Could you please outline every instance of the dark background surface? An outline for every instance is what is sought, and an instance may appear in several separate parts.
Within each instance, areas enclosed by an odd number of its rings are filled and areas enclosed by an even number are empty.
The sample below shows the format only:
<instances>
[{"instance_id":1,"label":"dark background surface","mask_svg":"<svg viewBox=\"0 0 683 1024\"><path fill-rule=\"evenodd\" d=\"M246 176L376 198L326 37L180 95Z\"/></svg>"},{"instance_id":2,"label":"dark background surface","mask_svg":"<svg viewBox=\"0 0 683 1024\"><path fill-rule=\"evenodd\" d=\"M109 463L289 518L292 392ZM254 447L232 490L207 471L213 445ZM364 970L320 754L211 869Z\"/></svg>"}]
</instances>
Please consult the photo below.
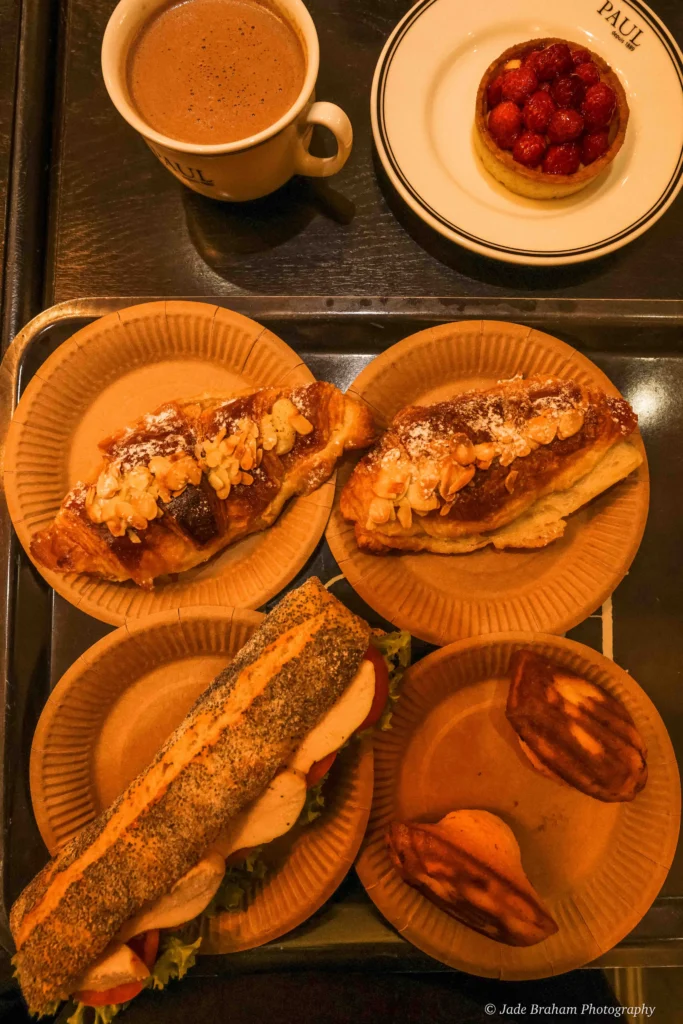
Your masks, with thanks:
<instances>
[{"instance_id":1,"label":"dark background surface","mask_svg":"<svg viewBox=\"0 0 683 1024\"><path fill-rule=\"evenodd\" d=\"M21 0L0 0L0 294L1 296L4 276L6 230L10 176L10 166L12 150L12 134L14 115L15 85L20 23Z\"/></svg>"},{"instance_id":2,"label":"dark background surface","mask_svg":"<svg viewBox=\"0 0 683 1024\"><path fill-rule=\"evenodd\" d=\"M675 298L681 295L680 270L683 259L683 196L647 234L612 256L576 267L533 270L492 262L451 244L422 225L393 194L374 158L369 116L369 90L375 63L387 36L411 0L307 0L321 37L321 66L317 97L340 103L354 122L355 148L346 169L328 183L296 179L273 197L243 206L225 206L191 193L172 178L111 106L100 77L99 54L102 33L115 2L107 0L23 0L30 19L44 18L58 28L59 64L45 110L37 111L32 146L40 151L35 181L45 169L49 175L49 202L42 212L39 193L22 195L40 213L23 238L21 266L8 267L24 302L17 302L14 329L43 306L83 295L333 294L450 295L512 295ZM193 981L156 1000L146 997L125 1016L131 1024L143 1021L230 1020L235 1024L266 1018L274 1024L391 1020L430 1022L527 1019L531 1004L610 1004L606 976L593 970L534 985L500 985L453 974L413 976L324 973L271 974ZM20 0L0 0L0 246L4 255ZM641 995L657 1007L657 1024L680 1020L680 971L619 972L621 1000L634 1004ZM0 959L0 1021L25 1020L12 989L9 962ZM683 34L683 4L678 0L652 0L651 4L680 41ZM521 1000L527 1015L485 1016L485 1003L512 1005ZM47 29L37 40L35 52L49 58ZM44 138L39 138L46 109L52 119Z\"/></svg>"},{"instance_id":3,"label":"dark background surface","mask_svg":"<svg viewBox=\"0 0 683 1024\"><path fill-rule=\"evenodd\" d=\"M246 292L265 294L507 295L528 294L567 296L672 298L681 294L680 269L683 258L683 195L651 230L625 248L598 261L565 268L528 269L499 263L474 255L434 233L413 216L385 182L374 157L368 104L373 70L386 37L411 4L410 0L308 0L321 42L321 68L317 97L339 103L351 117L355 133L354 151L343 172L326 182L298 178L269 198L247 204L222 204L188 191L164 169L110 103L99 70L100 41L115 0L68 0L63 6L61 80L56 100L49 225L49 254L45 278L44 304L89 295L192 295ZM678 0L653 0L652 5L679 40L683 35L683 4Z\"/></svg>"}]
</instances>

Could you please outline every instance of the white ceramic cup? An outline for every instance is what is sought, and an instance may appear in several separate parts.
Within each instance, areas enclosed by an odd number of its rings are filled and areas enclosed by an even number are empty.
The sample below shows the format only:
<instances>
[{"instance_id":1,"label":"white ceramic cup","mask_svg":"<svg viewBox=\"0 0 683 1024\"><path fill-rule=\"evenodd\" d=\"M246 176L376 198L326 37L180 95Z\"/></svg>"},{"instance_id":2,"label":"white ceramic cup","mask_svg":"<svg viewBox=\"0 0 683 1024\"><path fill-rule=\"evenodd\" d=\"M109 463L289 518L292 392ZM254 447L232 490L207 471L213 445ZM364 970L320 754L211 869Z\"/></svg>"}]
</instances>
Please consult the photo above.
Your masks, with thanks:
<instances>
[{"instance_id":1,"label":"white ceramic cup","mask_svg":"<svg viewBox=\"0 0 683 1024\"><path fill-rule=\"evenodd\" d=\"M132 104L128 89L126 67L129 49L140 29L156 11L168 5L168 0L120 0L109 21L104 35L101 55L104 80L111 100L128 123L141 134L154 154L183 184L204 195L221 200L242 201L258 198L274 191L296 174L318 177L328 177L338 172L345 164L351 151L353 138L352 126L346 114L336 104L314 101L314 92L319 66L319 43L313 20L301 0L269 0L294 28L304 48L306 59L306 73L302 88L293 106L270 127L245 139L223 144L203 145L178 141L160 134L145 123ZM333 133L337 142L336 156L322 158L311 155L308 150L313 125L322 125Z\"/></svg>"}]
</instances>

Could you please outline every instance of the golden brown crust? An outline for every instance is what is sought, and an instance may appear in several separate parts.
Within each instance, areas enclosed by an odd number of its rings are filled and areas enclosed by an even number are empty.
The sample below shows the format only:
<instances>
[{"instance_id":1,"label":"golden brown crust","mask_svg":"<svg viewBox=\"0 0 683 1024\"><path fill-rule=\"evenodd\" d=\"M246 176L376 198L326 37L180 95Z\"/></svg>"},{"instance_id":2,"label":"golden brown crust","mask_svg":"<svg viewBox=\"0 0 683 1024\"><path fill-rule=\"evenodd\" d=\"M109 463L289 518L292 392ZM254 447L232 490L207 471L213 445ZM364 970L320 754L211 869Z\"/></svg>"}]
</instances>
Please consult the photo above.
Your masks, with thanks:
<instances>
[{"instance_id":1,"label":"golden brown crust","mask_svg":"<svg viewBox=\"0 0 683 1024\"><path fill-rule=\"evenodd\" d=\"M626 451L604 475L599 473L584 501L631 471L643 459L638 451L623 441L636 430L636 416L624 399L609 397L599 390L552 377L539 376L502 382L486 391L473 391L431 406L412 406L401 411L374 447L359 462L341 494L341 511L345 518L355 522L356 539L361 549L377 552L393 549L461 553L493 543L497 546L542 547L560 535L564 527L562 512L524 531L504 531L531 511L544 496L567 491L597 468L610 450L622 442Z\"/></svg>"},{"instance_id":2,"label":"golden brown crust","mask_svg":"<svg viewBox=\"0 0 683 1024\"><path fill-rule=\"evenodd\" d=\"M142 528L123 528L116 536L105 522L93 522L90 510L96 481L77 484L64 500L54 522L32 539L31 554L41 564L54 571L86 573L115 581L129 580L148 588L157 576L191 569L235 541L272 525L291 496L309 494L330 477L341 454L347 449L367 446L375 435L368 410L323 381L294 388L269 388L246 392L232 399L207 398L185 403L171 402L99 444L104 458L101 476L113 467L119 478L138 467L149 467L156 458L175 464L183 457L196 469L196 479L152 499L157 518L139 521ZM213 485L210 467L199 468L195 460L204 442L239 431L244 423L253 423L260 462L241 473L239 464L227 497ZM259 431L277 402L286 401L302 416L305 433L292 431L293 440L287 452L263 447Z\"/></svg>"},{"instance_id":3,"label":"golden brown crust","mask_svg":"<svg viewBox=\"0 0 683 1024\"><path fill-rule=\"evenodd\" d=\"M392 822L386 837L392 863L402 878L443 911L469 927L496 941L515 946L530 946L542 941L557 931L557 925L545 908L523 871L518 845L511 831L501 819L485 811L464 810L453 812L436 824Z\"/></svg>"},{"instance_id":4,"label":"golden brown crust","mask_svg":"<svg viewBox=\"0 0 683 1024\"><path fill-rule=\"evenodd\" d=\"M139 775L111 807L83 829L27 887L11 909L11 928L18 950L15 963L22 990L33 1011L45 1010L51 1001L68 997L80 973L100 954L124 922L149 902L168 892L174 883L196 864L228 822L259 795L311 729L335 703L357 671L369 641L369 627L351 613L314 578L284 598L224 672L205 691L147 769Z\"/></svg>"},{"instance_id":5,"label":"golden brown crust","mask_svg":"<svg viewBox=\"0 0 683 1024\"><path fill-rule=\"evenodd\" d=\"M563 198L583 189L607 169L623 145L629 118L629 107L625 92L619 78L603 58L583 45L559 38L549 37L516 44L509 48L489 66L481 80L476 99L475 128L475 143L479 156L489 172L512 192L534 199L548 199ZM531 51L556 43L565 43L572 49L587 50L600 71L602 80L614 90L617 98L617 115L610 127L610 147L604 155L589 165L580 167L573 175L555 175L544 172L539 168L528 168L514 160L511 153L499 147L488 130L488 115L487 90L489 85L503 70L509 60L524 59Z\"/></svg>"},{"instance_id":6,"label":"golden brown crust","mask_svg":"<svg viewBox=\"0 0 683 1024\"><path fill-rule=\"evenodd\" d=\"M521 650L513 654L510 666L511 680L506 711L508 719L520 738L520 745L534 767L547 772L592 797L607 802L631 801L645 786L647 779L646 748L633 720L624 706L604 689L565 671L533 651Z\"/></svg>"}]
</instances>

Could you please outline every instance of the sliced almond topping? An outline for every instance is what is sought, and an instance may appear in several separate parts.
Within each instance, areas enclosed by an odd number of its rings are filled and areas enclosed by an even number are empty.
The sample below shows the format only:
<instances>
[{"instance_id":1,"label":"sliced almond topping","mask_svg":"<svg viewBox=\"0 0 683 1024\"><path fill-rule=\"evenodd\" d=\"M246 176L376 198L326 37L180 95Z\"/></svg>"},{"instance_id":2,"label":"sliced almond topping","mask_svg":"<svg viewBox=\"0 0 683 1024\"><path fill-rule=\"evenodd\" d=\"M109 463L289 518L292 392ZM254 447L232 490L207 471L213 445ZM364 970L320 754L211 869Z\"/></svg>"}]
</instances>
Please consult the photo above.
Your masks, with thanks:
<instances>
[{"instance_id":1,"label":"sliced almond topping","mask_svg":"<svg viewBox=\"0 0 683 1024\"><path fill-rule=\"evenodd\" d=\"M158 508L156 501L151 494L145 493L138 498L135 503L136 512L145 517L146 520L151 520L155 518L157 514Z\"/></svg>"},{"instance_id":2,"label":"sliced almond topping","mask_svg":"<svg viewBox=\"0 0 683 1024\"><path fill-rule=\"evenodd\" d=\"M148 521L145 517L134 511L128 520L128 524L135 529L143 531L147 528Z\"/></svg>"},{"instance_id":3,"label":"sliced almond topping","mask_svg":"<svg viewBox=\"0 0 683 1024\"><path fill-rule=\"evenodd\" d=\"M476 461L486 462L491 463L498 452L498 449L496 444L492 442L485 442L474 446L474 453Z\"/></svg>"},{"instance_id":4,"label":"sliced almond topping","mask_svg":"<svg viewBox=\"0 0 683 1024\"><path fill-rule=\"evenodd\" d=\"M560 439L564 439L574 435L582 428L584 421L584 412L580 408L563 412L559 418L557 428L557 434Z\"/></svg>"},{"instance_id":5,"label":"sliced almond topping","mask_svg":"<svg viewBox=\"0 0 683 1024\"><path fill-rule=\"evenodd\" d=\"M463 434L461 439L459 439L454 448L453 452L455 460L462 466L467 466L475 461L475 448L471 441Z\"/></svg>"},{"instance_id":6,"label":"sliced almond topping","mask_svg":"<svg viewBox=\"0 0 683 1024\"><path fill-rule=\"evenodd\" d=\"M126 476L125 483L132 489L138 491L143 491L148 488L151 482L151 475L148 469L143 466L136 466Z\"/></svg>"},{"instance_id":7,"label":"sliced almond topping","mask_svg":"<svg viewBox=\"0 0 683 1024\"><path fill-rule=\"evenodd\" d=\"M412 525L412 511L410 506L406 501L398 507L397 517L399 522L404 529L410 529Z\"/></svg>"},{"instance_id":8,"label":"sliced almond topping","mask_svg":"<svg viewBox=\"0 0 683 1024\"><path fill-rule=\"evenodd\" d=\"M368 517L370 524L382 525L390 521L394 512L392 503L388 500L380 497L374 497L370 504L368 512Z\"/></svg>"},{"instance_id":9,"label":"sliced almond topping","mask_svg":"<svg viewBox=\"0 0 683 1024\"><path fill-rule=\"evenodd\" d=\"M462 467L456 463L448 463L442 472L439 484L439 492L444 500L448 502L452 500L457 492L470 482L474 475L475 471L475 466Z\"/></svg>"},{"instance_id":10,"label":"sliced almond topping","mask_svg":"<svg viewBox=\"0 0 683 1024\"><path fill-rule=\"evenodd\" d=\"M261 442L262 448L267 451L272 450L277 445L278 437L274 424L273 417L267 414L262 417L260 422Z\"/></svg>"},{"instance_id":11,"label":"sliced almond topping","mask_svg":"<svg viewBox=\"0 0 683 1024\"><path fill-rule=\"evenodd\" d=\"M248 486L254 483L254 477L250 473L246 472L241 472L241 483Z\"/></svg>"},{"instance_id":12,"label":"sliced almond topping","mask_svg":"<svg viewBox=\"0 0 683 1024\"><path fill-rule=\"evenodd\" d=\"M297 414L290 417L290 423L298 434L303 435L309 435L313 430L313 424L301 414L297 412Z\"/></svg>"},{"instance_id":13,"label":"sliced almond topping","mask_svg":"<svg viewBox=\"0 0 683 1024\"><path fill-rule=\"evenodd\" d=\"M97 496L101 498L110 498L114 496L119 489L119 482L117 478L113 473L104 471L100 475L97 481L96 488Z\"/></svg>"},{"instance_id":14,"label":"sliced almond topping","mask_svg":"<svg viewBox=\"0 0 683 1024\"><path fill-rule=\"evenodd\" d=\"M411 478L410 470L406 470L395 464L388 466L382 466L379 471L378 477L372 486L373 492L380 497L390 499L399 499L404 495Z\"/></svg>"},{"instance_id":15,"label":"sliced almond topping","mask_svg":"<svg viewBox=\"0 0 683 1024\"><path fill-rule=\"evenodd\" d=\"M546 417L542 416L532 417L526 424L525 432L528 437L539 444L548 444L552 442L557 432L557 425Z\"/></svg>"},{"instance_id":16,"label":"sliced almond topping","mask_svg":"<svg viewBox=\"0 0 683 1024\"><path fill-rule=\"evenodd\" d=\"M511 494L513 493L516 481L519 476L519 472L516 470L511 470L508 474L505 480L505 486L508 492Z\"/></svg>"},{"instance_id":17,"label":"sliced almond topping","mask_svg":"<svg viewBox=\"0 0 683 1024\"><path fill-rule=\"evenodd\" d=\"M294 444L296 437L296 432L291 422L293 418L299 415L298 411L294 405L289 399L283 398L276 401L273 405L271 415L273 427L277 435L277 442L275 449L277 454L285 454L290 451Z\"/></svg>"},{"instance_id":18,"label":"sliced almond topping","mask_svg":"<svg viewBox=\"0 0 683 1024\"><path fill-rule=\"evenodd\" d=\"M420 481L412 481L408 488L407 495L407 499L412 509L419 514L426 514L439 506L439 501L435 493L426 494Z\"/></svg>"},{"instance_id":19,"label":"sliced almond topping","mask_svg":"<svg viewBox=\"0 0 683 1024\"><path fill-rule=\"evenodd\" d=\"M155 476L165 475L165 474L170 468L171 464L167 457L160 456L155 456L150 461L148 465L149 471Z\"/></svg>"},{"instance_id":20,"label":"sliced almond topping","mask_svg":"<svg viewBox=\"0 0 683 1024\"><path fill-rule=\"evenodd\" d=\"M214 470L208 474L208 478L210 485L217 491L223 490L228 483L221 475L218 471Z\"/></svg>"},{"instance_id":21,"label":"sliced almond topping","mask_svg":"<svg viewBox=\"0 0 683 1024\"><path fill-rule=\"evenodd\" d=\"M130 503L123 501L117 501L115 504L115 515L121 518L127 519L134 515L134 509Z\"/></svg>"}]
</instances>

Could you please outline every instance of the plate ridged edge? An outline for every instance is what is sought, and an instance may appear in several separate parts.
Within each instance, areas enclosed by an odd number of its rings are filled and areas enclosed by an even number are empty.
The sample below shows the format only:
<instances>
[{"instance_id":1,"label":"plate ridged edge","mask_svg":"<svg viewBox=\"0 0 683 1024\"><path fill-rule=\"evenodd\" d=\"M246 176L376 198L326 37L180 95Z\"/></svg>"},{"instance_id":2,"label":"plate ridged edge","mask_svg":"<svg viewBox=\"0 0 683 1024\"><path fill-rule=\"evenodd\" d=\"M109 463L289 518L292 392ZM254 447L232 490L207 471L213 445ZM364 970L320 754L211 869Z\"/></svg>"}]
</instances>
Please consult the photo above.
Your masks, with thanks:
<instances>
[{"instance_id":1,"label":"plate ridged edge","mask_svg":"<svg viewBox=\"0 0 683 1024\"><path fill-rule=\"evenodd\" d=\"M508 633L460 641L431 654L408 670L391 730L375 738L375 789L369 826L357 865L358 874L370 898L401 935L424 952L450 966L479 976L515 980L532 980L577 969L618 944L643 917L663 885L676 850L680 825L680 780L674 751L664 724L648 696L628 674L604 656L574 641L542 634ZM498 944L456 922L400 879L390 863L383 836L385 827L395 817L396 783L400 763L411 737L421 721L450 693L469 682L505 676L512 651L525 646L604 687L623 702L633 717L648 748L649 779L645 790L631 803L620 805L620 815L615 831L615 849L594 875L572 894L545 902L560 926L558 934L538 945L521 949Z\"/></svg>"},{"instance_id":2,"label":"plate ridged edge","mask_svg":"<svg viewBox=\"0 0 683 1024\"><path fill-rule=\"evenodd\" d=\"M150 669L194 654L236 654L264 618L262 613L244 609L198 607L150 616L146 619L127 623L90 647L62 677L48 699L35 732L30 761L30 784L35 818L51 856L97 815L91 767L96 741L109 710L135 679ZM297 835L286 862L259 885L247 910L219 915L213 920L203 942L202 953L225 953L252 948L287 933L314 914L337 888L353 864L365 832L372 799L373 781L372 741L366 737L346 749L339 758L328 791L328 805L319 819Z\"/></svg>"},{"instance_id":3,"label":"plate ridged edge","mask_svg":"<svg viewBox=\"0 0 683 1024\"><path fill-rule=\"evenodd\" d=\"M64 455L71 435L94 394L132 368L176 358L202 359L222 362L255 386L305 384L315 379L298 355L272 332L241 314L208 303L170 300L138 304L109 314L76 332L47 359L28 384L16 410L7 435L4 481L8 506L16 532L29 557L31 535L51 521L68 488ZM186 606L217 604L256 608L277 594L306 563L324 531L333 499L334 483L331 479L310 496L293 500L270 530L237 543L218 556L228 558L227 575L197 580L186 577L145 592L131 583L109 583L83 575L54 573L33 562L52 588L81 610L113 625L182 604Z\"/></svg>"},{"instance_id":4,"label":"plate ridged edge","mask_svg":"<svg viewBox=\"0 0 683 1024\"><path fill-rule=\"evenodd\" d=\"M366 830L373 793L373 755L372 738L364 737L340 753L326 787L326 806L321 817L303 830L295 839L285 864L258 884L252 901L245 910L221 914L212 921L202 945L202 953L228 953L246 950L278 938L309 919L337 889L354 863Z\"/></svg>"},{"instance_id":5,"label":"plate ridged edge","mask_svg":"<svg viewBox=\"0 0 683 1024\"><path fill-rule=\"evenodd\" d=\"M32 803L39 831L52 856L99 812L91 780L97 739L111 708L134 681L151 670L188 656L226 654L226 663L245 643L264 618L262 613L245 609L199 607L158 613L141 620L132 620L108 634L85 651L61 677L44 706L34 734L30 756L29 775Z\"/></svg>"},{"instance_id":6,"label":"plate ridged edge","mask_svg":"<svg viewBox=\"0 0 683 1024\"><path fill-rule=\"evenodd\" d=\"M326 534L332 552L350 584L368 604L390 621L428 642L441 645L469 635L517 630L565 633L601 605L623 578L637 552L645 527L649 504L649 479L645 451L639 436L637 442L646 459L637 472L592 502L590 519L576 535L574 557L540 584L535 582L510 600L462 599L451 585L436 586L434 570L448 571L443 556L395 553L381 556L358 551L352 526L340 514L338 496L352 470L348 458L338 472L336 497ZM535 329L500 321L464 321L436 326L414 334L386 350L358 375L348 391L369 406L382 426L404 406L418 400L427 391L464 378L505 379L520 373L546 372L602 388L608 395L620 394L602 371L572 346ZM420 563L431 568L420 574ZM449 557L464 560L472 556L461 555Z\"/></svg>"}]
</instances>

